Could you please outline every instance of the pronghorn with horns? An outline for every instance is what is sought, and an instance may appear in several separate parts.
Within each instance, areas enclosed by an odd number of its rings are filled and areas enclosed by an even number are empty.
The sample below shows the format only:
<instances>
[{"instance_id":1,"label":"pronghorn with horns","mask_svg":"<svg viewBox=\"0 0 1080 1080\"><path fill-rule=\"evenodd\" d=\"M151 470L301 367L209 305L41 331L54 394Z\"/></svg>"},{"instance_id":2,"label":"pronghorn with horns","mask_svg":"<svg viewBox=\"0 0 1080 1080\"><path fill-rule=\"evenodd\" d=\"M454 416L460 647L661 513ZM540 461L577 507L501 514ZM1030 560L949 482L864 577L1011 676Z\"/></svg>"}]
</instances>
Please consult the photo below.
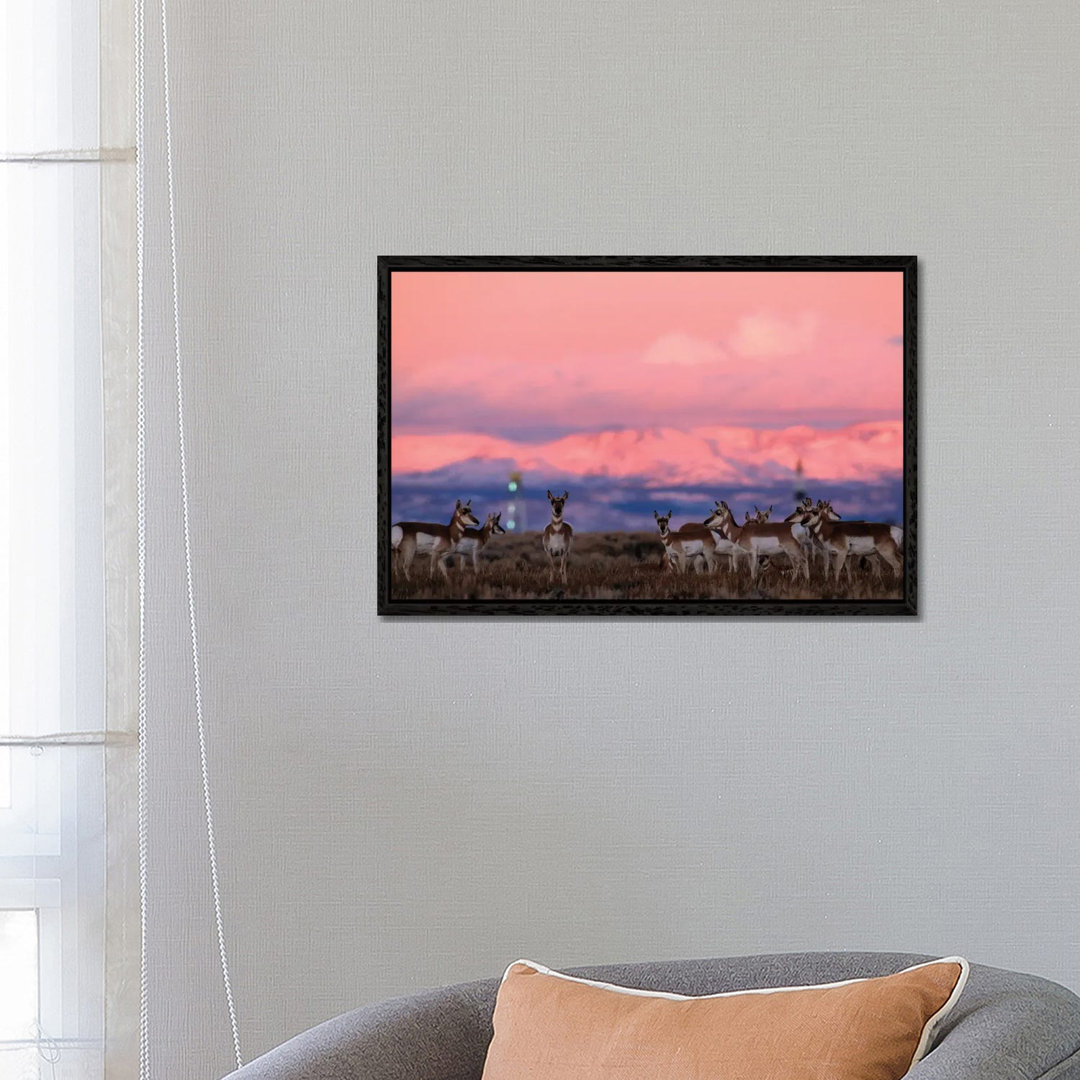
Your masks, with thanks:
<instances>
[{"instance_id":1,"label":"pronghorn with horns","mask_svg":"<svg viewBox=\"0 0 1080 1080\"><path fill-rule=\"evenodd\" d=\"M756 581L758 570L758 559L782 553L787 554L796 572L801 569L805 577L809 580L809 567L801 545L794 535L789 523L753 522L738 525L729 506L723 500L715 500L715 509L705 523L706 527L719 529L727 539L748 554L750 560L751 580Z\"/></svg>"},{"instance_id":2,"label":"pronghorn with horns","mask_svg":"<svg viewBox=\"0 0 1080 1080\"><path fill-rule=\"evenodd\" d=\"M454 555L461 555L461 566L464 567L466 557L471 556L473 572L479 574L478 557L490 540L493 534L506 534L506 529L500 525L501 512L488 514L483 525L478 528L466 528L462 537L455 546Z\"/></svg>"},{"instance_id":3,"label":"pronghorn with horns","mask_svg":"<svg viewBox=\"0 0 1080 1080\"><path fill-rule=\"evenodd\" d=\"M469 526L478 526L479 522L470 509L471 499L463 504L459 498L449 524L418 522L398 522L392 526L390 535L392 551L398 555L405 579L410 580L409 569L416 554L428 554L430 558L430 576L434 577L437 564L444 578L449 580L444 557L453 553Z\"/></svg>"},{"instance_id":4,"label":"pronghorn with horns","mask_svg":"<svg viewBox=\"0 0 1080 1080\"><path fill-rule=\"evenodd\" d=\"M824 565L824 569L828 571L829 561L828 552L824 545L810 530L804 522L805 517L813 510L813 503L810 496L805 496L802 500L784 520L791 526L793 534L802 547L808 566L812 563L815 556L819 556Z\"/></svg>"},{"instance_id":5,"label":"pronghorn with horns","mask_svg":"<svg viewBox=\"0 0 1080 1080\"><path fill-rule=\"evenodd\" d=\"M717 535L703 525L697 525L690 523L675 531L670 530L670 521L674 511L669 511L668 515L659 515L658 511L654 510L654 516L656 520L668 563L679 573L685 572L687 559L693 559L700 554L703 558L708 572L713 572Z\"/></svg>"},{"instance_id":6,"label":"pronghorn with horns","mask_svg":"<svg viewBox=\"0 0 1080 1080\"><path fill-rule=\"evenodd\" d=\"M694 560L701 556L709 573L714 569L714 561L726 557L731 571L736 570L736 558L743 554L742 550L714 528L709 528L705 523L690 521L675 531L669 527L673 511L664 517L654 510L654 517L657 521L664 550L660 565L678 572L684 571L687 559Z\"/></svg>"},{"instance_id":7,"label":"pronghorn with horns","mask_svg":"<svg viewBox=\"0 0 1080 1080\"><path fill-rule=\"evenodd\" d=\"M900 527L883 523L863 521L844 521L828 500L820 500L802 519L813 535L825 547L837 582L849 555L866 556L877 554L887 563L897 577L901 577L902 567L900 554L903 532Z\"/></svg>"},{"instance_id":8,"label":"pronghorn with horns","mask_svg":"<svg viewBox=\"0 0 1080 1080\"><path fill-rule=\"evenodd\" d=\"M551 580L555 581L556 569L556 559L560 560L560 567L562 582L567 583L567 563L573 540L573 529L563 518L563 508L570 494L565 490L562 496L556 496L548 489L547 496L551 505L551 520L543 531L543 548L549 559L551 566Z\"/></svg>"}]
</instances>

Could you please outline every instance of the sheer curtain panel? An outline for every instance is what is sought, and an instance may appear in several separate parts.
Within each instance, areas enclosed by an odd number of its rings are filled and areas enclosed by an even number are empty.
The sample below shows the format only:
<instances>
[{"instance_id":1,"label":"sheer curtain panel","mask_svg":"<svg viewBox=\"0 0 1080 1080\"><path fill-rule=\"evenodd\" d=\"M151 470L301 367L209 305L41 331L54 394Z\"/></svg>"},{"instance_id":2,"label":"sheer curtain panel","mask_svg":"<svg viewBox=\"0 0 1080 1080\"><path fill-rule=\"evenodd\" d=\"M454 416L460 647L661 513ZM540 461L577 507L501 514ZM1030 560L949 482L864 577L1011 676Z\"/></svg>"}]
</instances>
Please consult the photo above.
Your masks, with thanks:
<instances>
[{"instance_id":1,"label":"sheer curtain panel","mask_svg":"<svg viewBox=\"0 0 1080 1080\"><path fill-rule=\"evenodd\" d=\"M0 386L0 599L3 605L0 716L0 1080L92 1080L133 1075L130 984L137 981L138 902L133 892L134 753L131 678L134 465L132 313L130 17L114 0L8 0L0 17L4 62L0 181L0 338L4 360Z\"/></svg>"}]
</instances>

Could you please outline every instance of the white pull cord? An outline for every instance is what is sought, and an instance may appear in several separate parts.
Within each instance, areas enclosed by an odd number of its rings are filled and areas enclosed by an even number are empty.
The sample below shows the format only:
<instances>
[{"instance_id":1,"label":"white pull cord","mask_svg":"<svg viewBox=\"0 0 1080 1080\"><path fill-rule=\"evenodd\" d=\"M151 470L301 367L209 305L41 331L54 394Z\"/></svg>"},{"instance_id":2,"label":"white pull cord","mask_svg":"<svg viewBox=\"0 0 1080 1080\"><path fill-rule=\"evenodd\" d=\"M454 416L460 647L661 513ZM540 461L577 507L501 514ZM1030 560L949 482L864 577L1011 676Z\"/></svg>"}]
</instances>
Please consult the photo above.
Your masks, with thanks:
<instances>
[{"instance_id":1,"label":"white pull cord","mask_svg":"<svg viewBox=\"0 0 1080 1080\"><path fill-rule=\"evenodd\" d=\"M172 294L177 408L177 421L185 565L193 672L193 683L200 763L215 921L223 982L237 1067L243 1064L233 995L230 978L220 895L210 782L208 769L199 659L198 635L193 583L192 554L190 537L181 341L171 116L167 0L161 0L161 31L163 64L164 111Z\"/></svg>"},{"instance_id":2,"label":"white pull cord","mask_svg":"<svg viewBox=\"0 0 1080 1080\"><path fill-rule=\"evenodd\" d=\"M138 788L139 874L141 926L140 996L140 1080L150 1080L147 949L147 791L146 732L147 726L145 600L146 481L144 280L145 158L145 0L135 0L136 234L138 297L138 418L137 423L139 626L139 719ZM164 109L177 410L178 439L185 566L199 753L216 932L235 1058L238 1069L243 1063L226 947L219 882L203 709L190 534L183 391L173 158L172 147L167 0L161 0L161 36L163 56Z\"/></svg>"},{"instance_id":3,"label":"white pull cord","mask_svg":"<svg viewBox=\"0 0 1080 1080\"><path fill-rule=\"evenodd\" d=\"M144 186L145 142L144 129L145 77L144 59L145 43L145 0L135 0L135 46L136 225L137 301L137 498L138 570L138 652L137 832L140 924L139 1080L151 1080L151 1066L149 1044L149 988L147 946L148 900L147 713L147 660L145 610L146 555L146 492L144 254L145 191Z\"/></svg>"}]
</instances>

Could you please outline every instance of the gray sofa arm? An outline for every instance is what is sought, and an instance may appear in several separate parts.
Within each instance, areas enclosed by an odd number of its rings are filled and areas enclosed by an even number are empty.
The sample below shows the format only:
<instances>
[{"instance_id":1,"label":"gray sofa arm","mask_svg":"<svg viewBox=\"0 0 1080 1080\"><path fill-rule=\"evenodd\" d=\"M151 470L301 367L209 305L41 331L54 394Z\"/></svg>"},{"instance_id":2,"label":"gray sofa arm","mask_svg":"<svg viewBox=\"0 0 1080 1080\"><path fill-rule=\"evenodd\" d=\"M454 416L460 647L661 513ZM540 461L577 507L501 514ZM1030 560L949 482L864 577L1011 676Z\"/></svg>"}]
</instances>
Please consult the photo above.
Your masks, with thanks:
<instances>
[{"instance_id":1,"label":"gray sofa arm","mask_svg":"<svg viewBox=\"0 0 1080 1080\"><path fill-rule=\"evenodd\" d=\"M496 987L495 979L437 989L364 1007L325 1022L297 1036L230 1075L226 1080L479 1080L492 1034L491 1007Z\"/></svg>"},{"instance_id":2,"label":"gray sofa arm","mask_svg":"<svg viewBox=\"0 0 1080 1080\"><path fill-rule=\"evenodd\" d=\"M1040 978L972 964L969 980L954 1010L938 1034L934 1049L907 1074L913 1080L1080 1080L1080 1000L1062 986Z\"/></svg>"}]
</instances>

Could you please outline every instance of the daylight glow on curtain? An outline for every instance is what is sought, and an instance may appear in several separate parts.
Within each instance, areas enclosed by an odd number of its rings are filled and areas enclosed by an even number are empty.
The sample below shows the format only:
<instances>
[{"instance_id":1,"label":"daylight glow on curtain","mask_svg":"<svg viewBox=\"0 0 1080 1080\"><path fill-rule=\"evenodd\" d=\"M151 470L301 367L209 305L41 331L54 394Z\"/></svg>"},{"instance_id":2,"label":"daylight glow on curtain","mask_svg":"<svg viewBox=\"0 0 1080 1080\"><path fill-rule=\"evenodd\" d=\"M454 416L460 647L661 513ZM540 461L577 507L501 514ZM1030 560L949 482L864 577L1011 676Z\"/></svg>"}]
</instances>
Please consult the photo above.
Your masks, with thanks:
<instances>
[{"instance_id":1,"label":"daylight glow on curtain","mask_svg":"<svg viewBox=\"0 0 1080 1080\"><path fill-rule=\"evenodd\" d=\"M0 381L0 597L4 660L0 704L0 814L0 969L5 990L0 998L0 1076L98 1077L104 1074L104 1021L104 596L100 278L100 167L98 163L98 3L94 0L9 0L0 17L4 62L0 121L0 334L5 360Z\"/></svg>"}]
</instances>

